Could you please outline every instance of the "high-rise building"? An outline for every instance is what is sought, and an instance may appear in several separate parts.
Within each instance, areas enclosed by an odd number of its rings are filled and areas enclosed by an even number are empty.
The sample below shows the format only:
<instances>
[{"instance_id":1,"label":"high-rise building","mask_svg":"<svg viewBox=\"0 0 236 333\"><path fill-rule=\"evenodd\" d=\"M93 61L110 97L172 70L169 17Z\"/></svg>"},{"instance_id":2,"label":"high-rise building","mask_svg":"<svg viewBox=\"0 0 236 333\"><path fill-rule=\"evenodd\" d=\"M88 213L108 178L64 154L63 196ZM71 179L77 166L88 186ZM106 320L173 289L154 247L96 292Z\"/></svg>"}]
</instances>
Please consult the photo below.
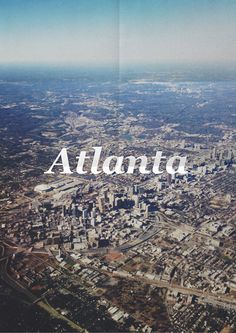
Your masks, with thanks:
<instances>
[{"instance_id":1,"label":"high-rise building","mask_svg":"<svg viewBox=\"0 0 236 333\"><path fill-rule=\"evenodd\" d=\"M98 206L100 213L103 213L104 211L104 200L105 202L104 197L98 197Z\"/></svg>"},{"instance_id":2,"label":"high-rise building","mask_svg":"<svg viewBox=\"0 0 236 333\"><path fill-rule=\"evenodd\" d=\"M167 176L167 181L168 185L171 185L172 181L172 175L168 173Z\"/></svg>"},{"instance_id":3,"label":"high-rise building","mask_svg":"<svg viewBox=\"0 0 236 333\"><path fill-rule=\"evenodd\" d=\"M86 208L82 210L82 219L86 219L88 215L88 210Z\"/></svg>"},{"instance_id":4,"label":"high-rise building","mask_svg":"<svg viewBox=\"0 0 236 333\"><path fill-rule=\"evenodd\" d=\"M134 202L135 206L135 207L139 207L139 196L137 195L133 195L132 198Z\"/></svg>"}]
</instances>

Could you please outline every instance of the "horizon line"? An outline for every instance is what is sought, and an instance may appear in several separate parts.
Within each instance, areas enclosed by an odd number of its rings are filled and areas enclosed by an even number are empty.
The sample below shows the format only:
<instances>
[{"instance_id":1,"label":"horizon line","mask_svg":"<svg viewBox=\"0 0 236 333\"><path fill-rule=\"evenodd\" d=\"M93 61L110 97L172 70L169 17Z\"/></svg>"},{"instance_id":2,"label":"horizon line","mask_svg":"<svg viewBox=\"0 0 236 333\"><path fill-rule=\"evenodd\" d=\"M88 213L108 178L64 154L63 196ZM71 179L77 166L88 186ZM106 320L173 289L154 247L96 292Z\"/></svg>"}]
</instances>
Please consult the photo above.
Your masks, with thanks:
<instances>
[{"instance_id":1,"label":"horizon line","mask_svg":"<svg viewBox=\"0 0 236 333\"><path fill-rule=\"evenodd\" d=\"M108 62L99 62L101 63L93 62L60 62L44 61L40 62L26 61L0 61L0 66L24 66L35 67L39 66L62 67L85 67L89 66L96 67L128 67L126 66L133 67L151 66L168 65L195 66L195 65L210 66L236 66L236 60L228 61L224 60L220 61L193 61L187 60L189 61L171 61L165 60L167 61L147 62Z\"/></svg>"}]
</instances>

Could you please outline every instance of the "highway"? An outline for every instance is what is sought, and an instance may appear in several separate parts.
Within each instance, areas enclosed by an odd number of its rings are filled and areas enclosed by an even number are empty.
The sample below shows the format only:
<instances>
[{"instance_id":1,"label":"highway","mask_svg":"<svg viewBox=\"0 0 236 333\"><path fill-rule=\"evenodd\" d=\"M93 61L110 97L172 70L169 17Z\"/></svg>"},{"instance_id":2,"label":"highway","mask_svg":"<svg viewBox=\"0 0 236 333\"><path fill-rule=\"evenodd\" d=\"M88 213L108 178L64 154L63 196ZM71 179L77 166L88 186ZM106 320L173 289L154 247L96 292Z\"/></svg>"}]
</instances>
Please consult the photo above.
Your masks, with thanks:
<instances>
[{"instance_id":1,"label":"highway","mask_svg":"<svg viewBox=\"0 0 236 333\"><path fill-rule=\"evenodd\" d=\"M61 320L65 321L71 328L77 330L78 332L82 332L85 333L86 331L76 323L64 316L55 309L45 300L43 301L37 297L17 281L10 276L7 272L7 268L9 259L8 257L4 258L1 258L0 265L0 276L3 281L15 290L25 295L28 300L30 300L31 303L35 303L43 309L47 311L49 314L58 319ZM0 244L1 257L4 257L5 249L4 245Z\"/></svg>"},{"instance_id":2,"label":"highway","mask_svg":"<svg viewBox=\"0 0 236 333\"><path fill-rule=\"evenodd\" d=\"M198 297L200 302L231 309L236 310L236 299L232 295L216 294L198 289L181 286L177 284L172 283L161 280L148 279L147 277L139 276L128 274L125 277L122 272L116 271L112 272L92 266L88 265L84 265L79 259L75 260L74 258L70 257L73 262L79 263L82 267L90 269L111 277L116 278L122 278L127 280L134 281L140 283L145 283L150 285L154 285L160 288L165 288L171 291L178 292L185 295L194 295ZM65 252L63 253L68 256L70 256Z\"/></svg>"},{"instance_id":3,"label":"highway","mask_svg":"<svg viewBox=\"0 0 236 333\"><path fill-rule=\"evenodd\" d=\"M207 292L194 288L183 287L179 285L170 283L164 281L148 279L147 277L133 276L129 275L131 276L125 277L125 279L132 281L141 282L151 285L154 285L161 288L165 288L169 290L181 293L185 295L194 295L198 297L199 297L201 302L219 306L225 308L229 308L235 310L236 310L236 299L222 294L215 294L208 292ZM113 273L105 271L106 270L98 270L102 273L111 276L115 278L124 278L124 277L124 275L118 272L113 272Z\"/></svg>"}]
</instances>

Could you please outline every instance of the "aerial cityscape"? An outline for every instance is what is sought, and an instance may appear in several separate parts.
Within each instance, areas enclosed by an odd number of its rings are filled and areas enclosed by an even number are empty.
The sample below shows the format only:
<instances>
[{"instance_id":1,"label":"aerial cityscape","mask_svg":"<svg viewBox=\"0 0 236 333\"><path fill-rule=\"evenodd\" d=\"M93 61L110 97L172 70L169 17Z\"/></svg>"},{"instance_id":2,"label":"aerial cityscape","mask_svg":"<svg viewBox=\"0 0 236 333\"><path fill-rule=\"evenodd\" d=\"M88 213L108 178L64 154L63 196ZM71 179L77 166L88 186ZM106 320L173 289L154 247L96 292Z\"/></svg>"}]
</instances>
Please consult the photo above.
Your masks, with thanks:
<instances>
[{"instance_id":1,"label":"aerial cityscape","mask_svg":"<svg viewBox=\"0 0 236 333\"><path fill-rule=\"evenodd\" d=\"M123 66L67 65L15 64L9 53L8 57L13 63L4 62L0 52L0 168L0 332L96 332L231 333L236 332L236 277L235 254L236 182L236 66L232 64L159 64ZM152 170L156 155L163 157L159 161L158 172L142 172L142 159L136 159L133 168L124 160L119 172L114 172L112 161L108 172L102 172L102 164L108 156L148 157L144 162L146 170ZM166 165L173 156L186 157L185 170L181 173L177 163L173 163L171 174ZM63 148L66 153L67 169L60 154ZM94 154L99 153L99 161L96 165L92 162ZM79 152L85 152L83 161L78 158ZM4 0L0 5L10 11ZM148 0L146 6L154 5L154 1Z\"/></svg>"}]
</instances>

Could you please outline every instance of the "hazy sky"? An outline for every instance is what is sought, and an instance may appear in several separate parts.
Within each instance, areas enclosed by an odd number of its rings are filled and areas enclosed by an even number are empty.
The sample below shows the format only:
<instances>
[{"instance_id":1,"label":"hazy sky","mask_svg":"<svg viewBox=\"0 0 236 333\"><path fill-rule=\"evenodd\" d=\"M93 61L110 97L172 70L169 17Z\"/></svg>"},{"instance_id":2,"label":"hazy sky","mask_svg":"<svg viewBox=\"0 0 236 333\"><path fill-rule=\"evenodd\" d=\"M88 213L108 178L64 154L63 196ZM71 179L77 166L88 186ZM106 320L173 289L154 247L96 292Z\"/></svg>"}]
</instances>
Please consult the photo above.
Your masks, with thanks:
<instances>
[{"instance_id":1,"label":"hazy sky","mask_svg":"<svg viewBox=\"0 0 236 333\"><path fill-rule=\"evenodd\" d=\"M93 63L97 64L116 63L119 57L120 63L198 62L227 62L236 61L236 0L0 0L0 62L30 62L37 63L44 62L67 63Z\"/></svg>"}]
</instances>

